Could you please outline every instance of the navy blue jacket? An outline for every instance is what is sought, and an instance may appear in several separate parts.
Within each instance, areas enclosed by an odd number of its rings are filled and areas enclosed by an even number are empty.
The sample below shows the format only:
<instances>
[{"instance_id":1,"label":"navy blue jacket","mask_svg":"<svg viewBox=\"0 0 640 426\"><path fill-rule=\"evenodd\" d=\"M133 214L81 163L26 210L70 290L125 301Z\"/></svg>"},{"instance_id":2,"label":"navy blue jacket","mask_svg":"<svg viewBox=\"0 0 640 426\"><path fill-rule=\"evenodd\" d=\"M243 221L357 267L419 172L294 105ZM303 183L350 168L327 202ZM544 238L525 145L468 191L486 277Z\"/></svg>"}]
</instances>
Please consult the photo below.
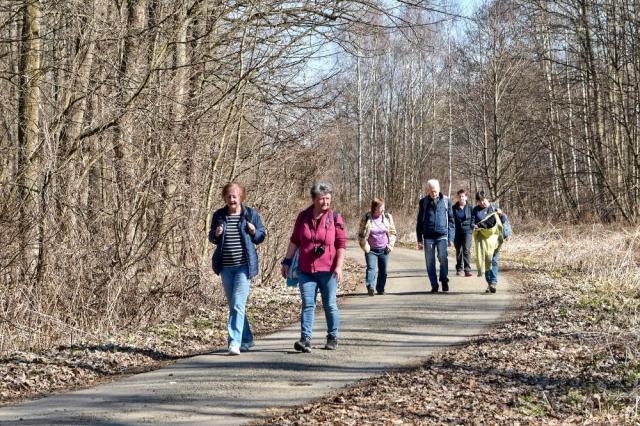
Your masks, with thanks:
<instances>
[{"instance_id":1,"label":"navy blue jacket","mask_svg":"<svg viewBox=\"0 0 640 426\"><path fill-rule=\"evenodd\" d=\"M465 204L464 208L465 215L465 219L461 221L458 216L458 212L462 209L459 205L459 202L456 202L453 207L454 217L456 229L456 234L464 232L471 232L472 230L473 219L472 210L472 206L468 203Z\"/></svg>"},{"instance_id":2,"label":"navy blue jacket","mask_svg":"<svg viewBox=\"0 0 640 426\"><path fill-rule=\"evenodd\" d=\"M257 210L243 205L241 207L241 216L239 225L243 244L248 264L249 274L248 278L252 278L258 274L258 257L255 245L260 243L265 239L266 231L261 221L260 215ZM212 217L208 240L217 245L212 257L212 266L215 273L219 275L222 269L223 258L222 249L224 245L224 240L226 232L227 220L227 207L225 206L214 213ZM254 236L250 235L247 230L247 222L252 223L256 228ZM223 225L223 232L221 236L216 239L215 232L216 229L219 224Z\"/></svg>"},{"instance_id":3,"label":"navy blue jacket","mask_svg":"<svg viewBox=\"0 0 640 426\"><path fill-rule=\"evenodd\" d=\"M486 229L494 227L496 224L496 220L494 216L481 223L480 222L488 215L494 212L494 207L495 206L491 205L484 209L478 205L473 208L472 214L473 218L473 225L476 225L480 228Z\"/></svg>"},{"instance_id":4,"label":"navy blue jacket","mask_svg":"<svg viewBox=\"0 0 640 426\"><path fill-rule=\"evenodd\" d=\"M419 210L417 219L416 232L418 242L422 242L425 239L438 239L445 237L452 242L455 238L455 227L453 211L450 200L441 193L440 193L435 201L429 196L422 198L419 204Z\"/></svg>"}]
</instances>

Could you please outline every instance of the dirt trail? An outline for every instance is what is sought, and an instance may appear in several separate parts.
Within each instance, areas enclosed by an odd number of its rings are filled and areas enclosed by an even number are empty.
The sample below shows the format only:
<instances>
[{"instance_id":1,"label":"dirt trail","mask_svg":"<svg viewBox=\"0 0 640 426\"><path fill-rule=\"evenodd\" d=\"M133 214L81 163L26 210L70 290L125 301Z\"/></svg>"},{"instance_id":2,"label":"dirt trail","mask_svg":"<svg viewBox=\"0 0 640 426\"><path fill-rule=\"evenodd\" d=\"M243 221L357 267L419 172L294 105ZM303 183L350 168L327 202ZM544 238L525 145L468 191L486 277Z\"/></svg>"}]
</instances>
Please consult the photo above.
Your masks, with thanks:
<instances>
[{"instance_id":1,"label":"dirt trail","mask_svg":"<svg viewBox=\"0 0 640 426\"><path fill-rule=\"evenodd\" d=\"M315 348L310 355L293 351L293 342L299 338L299 324L256 340L254 351L230 358L222 351L183 360L166 368L129 377L120 381L85 390L53 396L0 409L0 423L25 425L40 424L82 424L111 425L152 423L193 424L236 424L245 423L268 415L271 408L301 404L360 379L379 374L389 369L413 364L434 351L459 342L477 333L500 317L513 299L508 284L502 277L498 293L490 295L484 293L484 280L478 277L464 278L451 274L450 293L429 294L422 252L397 248L390 256L388 294L371 297L361 294L348 295L341 309L340 345L337 351L323 351L326 329L322 312L317 316L313 342ZM359 260L364 258L358 249L350 248L348 254Z\"/></svg>"}]
</instances>

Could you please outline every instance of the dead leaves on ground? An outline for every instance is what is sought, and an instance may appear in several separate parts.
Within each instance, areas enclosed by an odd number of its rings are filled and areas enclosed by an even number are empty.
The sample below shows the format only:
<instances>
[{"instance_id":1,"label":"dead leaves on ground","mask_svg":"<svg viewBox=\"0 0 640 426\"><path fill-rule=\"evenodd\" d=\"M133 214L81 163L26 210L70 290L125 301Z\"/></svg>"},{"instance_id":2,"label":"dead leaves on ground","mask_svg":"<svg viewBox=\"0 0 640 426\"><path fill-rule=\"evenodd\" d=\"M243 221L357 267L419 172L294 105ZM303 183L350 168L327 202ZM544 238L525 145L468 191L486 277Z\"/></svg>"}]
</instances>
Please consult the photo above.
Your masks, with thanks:
<instances>
[{"instance_id":1,"label":"dead leaves on ground","mask_svg":"<svg viewBox=\"0 0 640 426\"><path fill-rule=\"evenodd\" d=\"M226 347L227 332L226 325L228 312L224 297L220 296L221 303L216 306L201 306L199 314L177 322L168 317L162 323L139 330L124 330L118 335L105 337L105 341L61 346L40 353L26 352L14 352L0 357L0 402L4 404L46 395L53 392L89 386L120 375L136 373L157 368L174 359L208 352ZM299 319L299 294L296 288L288 289L282 281L272 287L256 286L252 289L248 303L248 314L252 324L254 334L258 336L272 332ZM357 287L363 273L361 267L350 262L345 265L345 276L338 293L350 293Z\"/></svg>"},{"instance_id":2,"label":"dead leaves on ground","mask_svg":"<svg viewBox=\"0 0 640 426\"><path fill-rule=\"evenodd\" d=\"M622 294L599 294L598 302L584 302L594 291L594 283L574 277L555 277L537 270L510 275L521 295L516 307L498 324L484 334L473 338L463 346L434 354L419 368L394 372L380 377L364 380L351 387L320 400L273 416L263 423L288 425L447 424L627 424L640 422L638 411L640 373L638 320L636 312L640 312L638 299ZM625 299L623 303L610 310L611 299Z\"/></svg>"}]
</instances>

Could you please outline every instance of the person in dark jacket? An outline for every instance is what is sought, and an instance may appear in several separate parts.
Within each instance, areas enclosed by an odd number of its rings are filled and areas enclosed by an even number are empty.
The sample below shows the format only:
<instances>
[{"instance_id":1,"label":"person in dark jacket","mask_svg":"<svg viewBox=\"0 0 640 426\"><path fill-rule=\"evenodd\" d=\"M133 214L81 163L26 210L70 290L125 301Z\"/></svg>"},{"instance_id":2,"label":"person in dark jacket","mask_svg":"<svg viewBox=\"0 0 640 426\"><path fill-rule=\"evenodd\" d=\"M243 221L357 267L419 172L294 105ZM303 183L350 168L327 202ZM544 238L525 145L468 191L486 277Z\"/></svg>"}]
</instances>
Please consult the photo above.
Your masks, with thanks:
<instances>
[{"instance_id":1,"label":"person in dark jacket","mask_svg":"<svg viewBox=\"0 0 640 426\"><path fill-rule=\"evenodd\" d=\"M426 265L431 287L431 293L437 293L439 289L438 280L442 285L442 291L449 292L448 265L448 258L447 247L452 245L455 237L455 225L451 203L449 198L440 193L440 186L438 180L432 179L427 182L427 195L420 200L416 229L419 250L424 249ZM439 280L436 272L436 249L440 267Z\"/></svg>"},{"instance_id":2,"label":"person in dark jacket","mask_svg":"<svg viewBox=\"0 0 640 426\"><path fill-rule=\"evenodd\" d=\"M461 189L457 192L458 200L453 207L453 213L455 224L455 238L454 243L456 254L456 275L464 275L468 277L472 276L470 257L472 241L472 206L467 203L467 190Z\"/></svg>"},{"instance_id":3,"label":"person in dark jacket","mask_svg":"<svg viewBox=\"0 0 640 426\"><path fill-rule=\"evenodd\" d=\"M245 187L237 183L229 183L222 189L222 197L226 203L225 207L219 209L213 214L209 234L209 241L217 245L211 261L215 273L221 275L223 286L229 307L228 328L228 355L236 355L248 351L254 344L250 326L246 313L246 303L250 288L250 280L258 274L258 258L255 246L264 240L266 233L258 211L242 204L245 198Z\"/></svg>"}]
</instances>

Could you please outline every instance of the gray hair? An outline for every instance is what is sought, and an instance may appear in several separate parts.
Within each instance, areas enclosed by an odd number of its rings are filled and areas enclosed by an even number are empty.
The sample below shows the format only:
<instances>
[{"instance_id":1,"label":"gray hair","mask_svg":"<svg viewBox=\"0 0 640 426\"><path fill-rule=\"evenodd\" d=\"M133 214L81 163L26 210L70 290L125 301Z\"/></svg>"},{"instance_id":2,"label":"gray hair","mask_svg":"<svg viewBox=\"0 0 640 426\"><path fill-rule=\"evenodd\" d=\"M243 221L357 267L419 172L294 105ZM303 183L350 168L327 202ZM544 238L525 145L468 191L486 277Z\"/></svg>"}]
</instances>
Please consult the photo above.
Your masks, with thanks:
<instances>
[{"instance_id":1,"label":"gray hair","mask_svg":"<svg viewBox=\"0 0 640 426\"><path fill-rule=\"evenodd\" d=\"M310 189L310 194L313 199L314 199L318 196L324 194L331 194L332 192L332 187L329 183L323 182L318 182L313 185Z\"/></svg>"},{"instance_id":2,"label":"gray hair","mask_svg":"<svg viewBox=\"0 0 640 426\"><path fill-rule=\"evenodd\" d=\"M438 180L436 179L429 179L426 184L427 188L430 188L437 189L439 192L440 188L440 184Z\"/></svg>"}]
</instances>

